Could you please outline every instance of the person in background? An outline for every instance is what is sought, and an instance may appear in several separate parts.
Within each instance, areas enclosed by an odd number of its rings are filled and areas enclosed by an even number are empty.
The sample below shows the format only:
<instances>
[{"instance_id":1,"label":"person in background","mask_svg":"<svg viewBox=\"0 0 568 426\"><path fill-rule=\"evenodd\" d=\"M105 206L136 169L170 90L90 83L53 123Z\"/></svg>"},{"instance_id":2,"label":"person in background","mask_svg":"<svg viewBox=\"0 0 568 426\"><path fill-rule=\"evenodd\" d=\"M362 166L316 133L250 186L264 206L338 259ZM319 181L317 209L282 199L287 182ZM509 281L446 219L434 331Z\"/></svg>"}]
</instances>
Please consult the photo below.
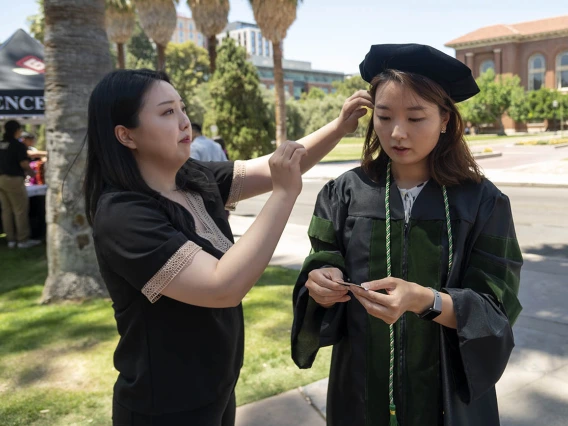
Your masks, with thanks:
<instances>
[{"instance_id":1,"label":"person in background","mask_svg":"<svg viewBox=\"0 0 568 426\"><path fill-rule=\"evenodd\" d=\"M211 161L227 161L227 157L219 144L204 136L203 137L201 124L191 123L193 139L192 140L191 151L190 155L193 159L206 162Z\"/></svg>"},{"instance_id":2,"label":"person in background","mask_svg":"<svg viewBox=\"0 0 568 426\"><path fill-rule=\"evenodd\" d=\"M9 248L28 248L39 245L41 241L29 239L30 232L29 217L29 201L25 185L25 175L34 176L36 172L30 168L30 160L28 156L26 146L19 141L22 132L20 123L14 120L10 120L4 125L5 130L3 140L0 144L0 204L2 211L2 222L7 238Z\"/></svg>"},{"instance_id":3,"label":"person in background","mask_svg":"<svg viewBox=\"0 0 568 426\"><path fill-rule=\"evenodd\" d=\"M21 134L20 139L22 143L26 146L28 152L28 156L32 159L38 159L47 156L47 152L38 150L35 146L36 142L36 137L34 134L23 131Z\"/></svg>"},{"instance_id":4,"label":"person in background","mask_svg":"<svg viewBox=\"0 0 568 426\"><path fill-rule=\"evenodd\" d=\"M226 148L226 144L223 138L219 136L217 136L213 138L214 142L218 143L221 146L222 150L229 161L229 156L228 152Z\"/></svg>"}]
</instances>

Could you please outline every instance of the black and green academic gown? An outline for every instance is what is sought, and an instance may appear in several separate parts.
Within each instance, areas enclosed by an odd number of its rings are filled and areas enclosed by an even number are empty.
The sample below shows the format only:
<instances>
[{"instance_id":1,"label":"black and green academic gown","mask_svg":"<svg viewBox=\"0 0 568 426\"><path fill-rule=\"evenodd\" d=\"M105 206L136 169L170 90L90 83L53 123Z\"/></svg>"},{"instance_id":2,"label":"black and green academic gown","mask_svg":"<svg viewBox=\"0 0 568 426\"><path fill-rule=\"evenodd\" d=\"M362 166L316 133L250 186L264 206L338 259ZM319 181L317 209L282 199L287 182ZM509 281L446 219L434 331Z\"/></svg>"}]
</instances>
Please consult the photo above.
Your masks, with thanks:
<instances>
[{"instance_id":1,"label":"black and green academic gown","mask_svg":"<svg viewBox=\"0 0 568 426\"><path fill-rule=\"evenodd\" d=\"M517 297L522 259L515 233L509 201L489 180L447 188L453 237L453 265L448 277L448 240L442 189L433 179L427 183L414 203L409 222L405 223L402 199L393 182L390 196L392 276L447 292L452 298L457 319L457 330L448 329L434 322L422 320L412 313L405 313L395 324L395 401L399 425L493 426L499 424L495 385L503 373L514 345L512 325L522 309ZM294 319L292 334L292 357L299 368L310 368L320 347L333 345L327 404L327 424L334 426L389 425L388 397L389 327L383 321L369 315L355 298L325 310L311 299L304 285L311 270L327 266L338 267L351 282L361 283L386 277L385 210L385 180L375 183L368 178L361 168L356 168L329 182L320 192L308 232L313 250L305 261L293 293Z\"/></svg>"}]
</instances>

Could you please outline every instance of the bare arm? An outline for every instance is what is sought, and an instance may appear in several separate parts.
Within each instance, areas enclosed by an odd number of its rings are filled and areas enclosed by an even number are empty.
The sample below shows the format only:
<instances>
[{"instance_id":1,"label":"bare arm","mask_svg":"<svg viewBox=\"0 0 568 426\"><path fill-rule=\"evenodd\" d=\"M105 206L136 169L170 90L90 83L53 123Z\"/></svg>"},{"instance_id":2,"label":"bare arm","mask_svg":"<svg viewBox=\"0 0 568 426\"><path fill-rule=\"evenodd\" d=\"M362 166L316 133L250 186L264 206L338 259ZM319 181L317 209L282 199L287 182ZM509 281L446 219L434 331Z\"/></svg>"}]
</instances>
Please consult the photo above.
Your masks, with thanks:
<instances>
[{"instance_id":1,"label":"bare arm","mask_svg":"<svg viewBox=\"0 0 568 426\"><path fill-rule=\"evenodd\" d=\"M198 252L192 263L179 273L161 293L174 299L193 305L218 308L236 306L256 282L264 271L270 260L286 224L293 206L302 186L300 170L300 161L305 154L305 149L298 144L288 143L277 149L270 161L274 186L274 191L255 221L247 231L234 246L230 248L220 260L202 251Z\"/></svg>"},{"instance_id":2,"label":"bare arm","mask_svg":"<svg viewBox=\"0 0 568 426\"><path fill-rule=\"evenodd\" d=\"M330 152L344 136L355 131L358 124L358 119L365 115L366 111L364 107L373 108L370 96L367 92L362 90L357 92L346 100L339 117L313 133L297 141L306 148L307 154L302 160L300 165L302 174L309 170ZM272 182L270 178L270 170L268 166L268 161L271 155L267 155L256 159L248 160L246 164L246 174L240 199L246 199L272 190Z\"/></svg>"},{"instance_id":3,"label":"bare arm","mask_svg":"<svg viewBox=\"0 0 568 426\"><path fill-rule=\"evenodd\" d=\"M27 175L32 177L35 176L36 172L30 167L30 163L28 160L24 160L19 163L19 164L21 168L22 168Z\"/></svg>"},{"instance_id":4,"label":"bare arm","mask_svg":"<svg viewBox=\"0 0 568 426\"><path fill-rule=\"evenodd\" d=\"M46 157L47 155L47 151L41 151L37 150L39 151L28 151L28 156L31 158L37 158Z\"/></svg>"}]
</instances>

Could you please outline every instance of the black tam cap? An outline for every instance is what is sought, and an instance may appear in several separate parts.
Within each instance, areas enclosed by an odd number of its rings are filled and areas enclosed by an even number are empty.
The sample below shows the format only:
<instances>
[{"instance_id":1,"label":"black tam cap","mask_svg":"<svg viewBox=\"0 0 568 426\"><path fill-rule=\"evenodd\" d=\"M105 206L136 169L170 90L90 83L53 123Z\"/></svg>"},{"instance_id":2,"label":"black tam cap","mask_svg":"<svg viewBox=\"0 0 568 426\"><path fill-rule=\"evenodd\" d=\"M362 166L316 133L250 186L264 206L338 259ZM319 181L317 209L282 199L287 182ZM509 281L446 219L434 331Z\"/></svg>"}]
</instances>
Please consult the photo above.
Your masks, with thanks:
<instances>
[{"instance_id":1,"label":"black tam cap","mask_svg":"<svg viewBox=\"0 0 568 426\"><path fill-rule=\"evenodd\" d=\"M387 69L391 69L418 74L427 77L439 84L455 102L460 102L472 97L480 91L472 75L471 69L458 60L440 51L429 46L417 44L382 44L373 45L359 66L361 75L366 82L370 83L374 77Z\"/></svg>"}]
</instances>

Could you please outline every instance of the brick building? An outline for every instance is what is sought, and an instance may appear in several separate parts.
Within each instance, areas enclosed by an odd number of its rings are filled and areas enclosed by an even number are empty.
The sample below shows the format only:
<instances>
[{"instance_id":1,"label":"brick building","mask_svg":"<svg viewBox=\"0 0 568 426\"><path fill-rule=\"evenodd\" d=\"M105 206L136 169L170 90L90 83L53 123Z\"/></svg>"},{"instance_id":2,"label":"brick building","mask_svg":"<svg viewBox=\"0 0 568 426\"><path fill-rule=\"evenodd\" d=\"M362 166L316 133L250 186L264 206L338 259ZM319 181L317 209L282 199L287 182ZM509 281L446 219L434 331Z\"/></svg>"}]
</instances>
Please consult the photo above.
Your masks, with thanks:
<instances>
[{"instance_id":1,"label":"brick building","mask_svg":"<svg viewBox=\"0 0 568 426\"><path fill-rule=\"evenodd\" d=\"M501 24L482 28L462 36L444 45L455 49L457 58L471 68L475 78L488 69L493 68L497 74L512 74L520 76L522 86L527 90L537 90L542 87L559 90L568 94L568 15L510 25ZM505 116L504 123L507 130L523 131L527 128L517 123ZM535 130L541 130L543 123L533 123Z\"/></svg>"}]
</instances>

